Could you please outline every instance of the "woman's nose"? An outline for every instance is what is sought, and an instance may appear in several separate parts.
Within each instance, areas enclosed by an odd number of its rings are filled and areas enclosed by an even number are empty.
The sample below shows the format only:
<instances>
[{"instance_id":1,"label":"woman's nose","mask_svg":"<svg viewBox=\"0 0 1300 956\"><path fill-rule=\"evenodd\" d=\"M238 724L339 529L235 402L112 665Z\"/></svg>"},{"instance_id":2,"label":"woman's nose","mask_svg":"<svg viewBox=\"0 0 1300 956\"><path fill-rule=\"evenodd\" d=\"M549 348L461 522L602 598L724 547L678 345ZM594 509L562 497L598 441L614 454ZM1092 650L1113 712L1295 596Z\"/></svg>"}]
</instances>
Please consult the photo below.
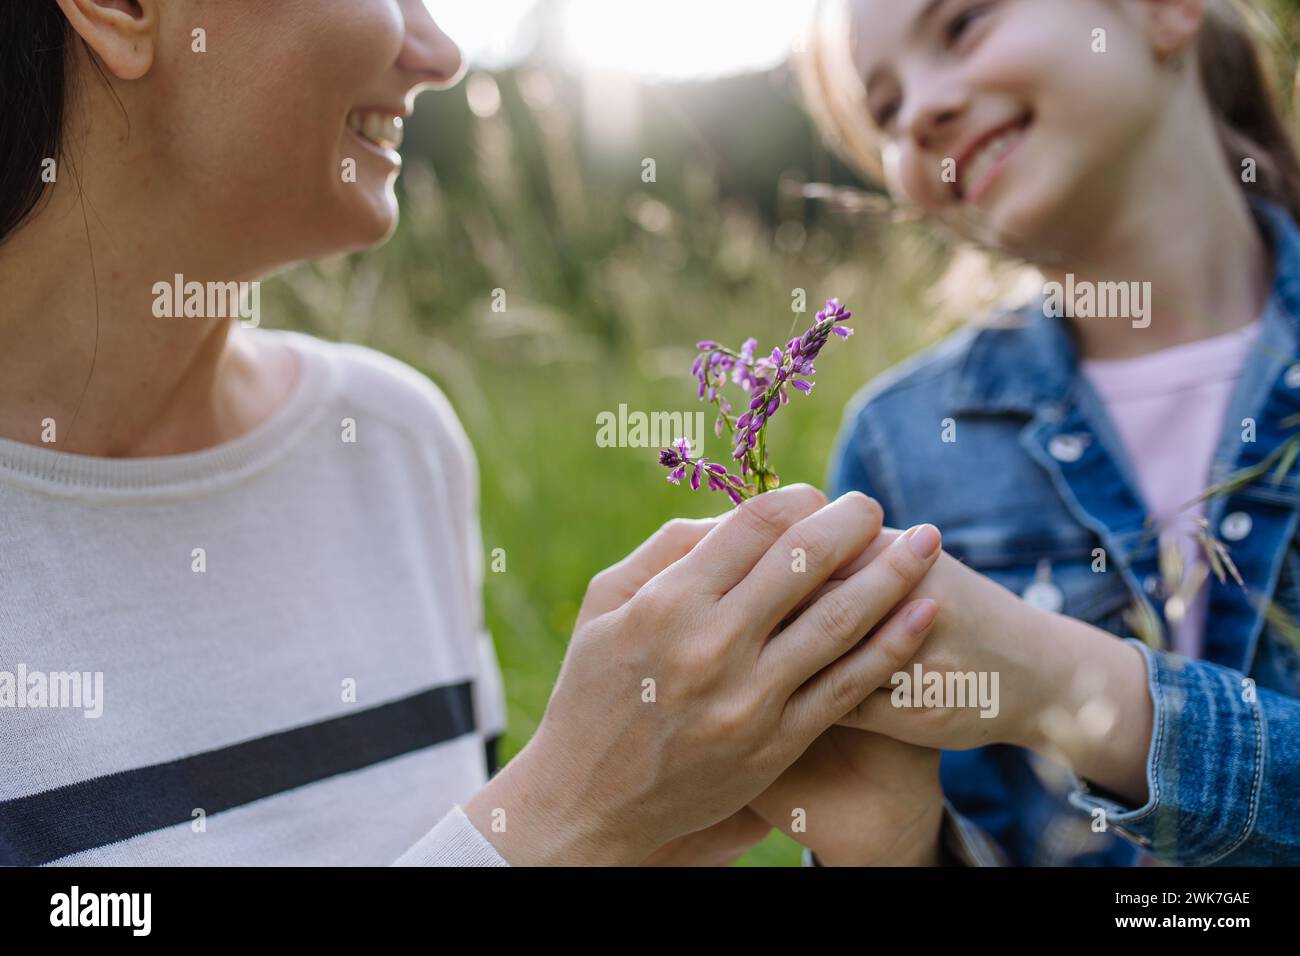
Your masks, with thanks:
<instances>
[{"instance_id":1,"label":"woman's nose","mask_svg":"<svg viewBox=\"0 0 1300 956\"><path fill-rule=\"evenodd\" d=\"M419 89L450 86L458 79L463 66L463 59L459 48L437 25L422 0L400 0L405 23L405 38L397 66L405 71L421 77Z\"/></svg>"}]
</instances>

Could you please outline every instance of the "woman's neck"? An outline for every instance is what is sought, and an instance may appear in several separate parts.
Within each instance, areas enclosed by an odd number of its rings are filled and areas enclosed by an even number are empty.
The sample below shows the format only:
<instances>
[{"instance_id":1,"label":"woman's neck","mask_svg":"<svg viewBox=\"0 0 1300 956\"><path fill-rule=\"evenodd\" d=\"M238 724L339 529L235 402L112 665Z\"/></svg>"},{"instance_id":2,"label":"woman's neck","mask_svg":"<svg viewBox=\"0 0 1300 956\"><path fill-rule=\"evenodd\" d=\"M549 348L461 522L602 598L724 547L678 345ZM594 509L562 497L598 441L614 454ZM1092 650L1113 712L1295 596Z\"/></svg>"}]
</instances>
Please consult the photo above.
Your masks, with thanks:
<instances>
[{"instance_id":1,"label":"woman's neck","mask_svg":"<svg viewBox=\"0 0 1300 956\"><path fill-rule=\"evenodd\" d=\"M0 311L0 437L58 450L105 457L138 457L185 453L224 443L250 430L271 414L292 388L295 364L286 350L262 348L230 318L159 318L154 315L155 283L172 283L177 273L203 282L218 271L174 233L177 217L159 217L167 199L141 193L138 174L124 162L90 163L88 150L79 164L81 177L61 168L44 206L0 246L0 289L4 289L4 307ZM51 419L55 441L49 443Z\"/></svg>"}]
</instances>

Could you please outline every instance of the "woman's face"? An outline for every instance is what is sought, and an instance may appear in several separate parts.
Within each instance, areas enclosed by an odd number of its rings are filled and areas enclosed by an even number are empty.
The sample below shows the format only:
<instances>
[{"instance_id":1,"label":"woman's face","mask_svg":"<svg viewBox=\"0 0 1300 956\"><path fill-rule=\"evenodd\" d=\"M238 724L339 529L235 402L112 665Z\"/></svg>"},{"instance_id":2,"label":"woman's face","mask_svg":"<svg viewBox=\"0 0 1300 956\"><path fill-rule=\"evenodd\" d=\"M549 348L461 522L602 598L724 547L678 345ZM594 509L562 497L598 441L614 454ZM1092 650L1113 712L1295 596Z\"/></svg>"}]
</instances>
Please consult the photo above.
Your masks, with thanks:
<instances>
[{"instance_id":1,"label":"woman's face","mask_svg":"<svg viewBox=\"0 0 1300 956\"><path fill-rule=\"evenodd\" d=\"M202 218L191 224L218 242L249 244L246 257L274 266L372 245L390 236L399 216L393 188L400 166L401 125L421 88L454 83L462 67L458 49L437 27L420 0L170 0L149 5L158 19L154 62L140 82L152 85L143 91L121 83L117 88L128 95L131 136L144 139L129 149L146 164L155 189L171 192L180 209ZM203 29L206 52L197 52L196 29Z\"/></svg>"},{"instance_id":2,"label":"woman's face","mask_svg":"<svg viewBox=\"0 0 1300 956\"><path fill-rule=\"evenodd\" d=\"M1031 256L1039 244L1073 227L1082 228L1099 208L1123 195L1126 168L1161 119L1168 81L1149 45L1143 19L1147 0L853 0L854 65L864 80L870 117L885 140L884 159L891 189L967 237Z\"/></svg>"}]
</instances>

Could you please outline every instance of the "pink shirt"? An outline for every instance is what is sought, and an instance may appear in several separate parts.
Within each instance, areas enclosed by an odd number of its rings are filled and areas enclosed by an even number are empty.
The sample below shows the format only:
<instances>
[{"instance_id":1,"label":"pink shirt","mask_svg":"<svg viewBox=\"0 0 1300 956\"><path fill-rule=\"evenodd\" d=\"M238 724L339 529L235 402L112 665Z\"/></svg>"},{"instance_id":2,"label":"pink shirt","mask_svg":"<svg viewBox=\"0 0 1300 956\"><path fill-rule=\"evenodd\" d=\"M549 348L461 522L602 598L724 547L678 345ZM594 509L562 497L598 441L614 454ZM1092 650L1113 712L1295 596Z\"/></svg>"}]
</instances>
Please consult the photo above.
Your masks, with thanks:
<instances>
[{"instance_id":1,"label":"pink shirt","mask_svg":"<svg viewBox=\"0 0 1300 956\"><path fill-rule=\"evenodd\" d=\"M1235 331L1130 359L1083 361L1081 369L1102 400L1134 470L1139 492L1160 533L1161 546L1176 545L1182 554L1186 576L1207 564L1195 534L1205 506L1182 507L1207 489L1214 452L1224 430L1226 409L1261 324L1256 322ZM1209 588L1200 586L1180 622L1170 621L1174 650L1194 659L1200 655Z\"/></svg>"}]
</instances>

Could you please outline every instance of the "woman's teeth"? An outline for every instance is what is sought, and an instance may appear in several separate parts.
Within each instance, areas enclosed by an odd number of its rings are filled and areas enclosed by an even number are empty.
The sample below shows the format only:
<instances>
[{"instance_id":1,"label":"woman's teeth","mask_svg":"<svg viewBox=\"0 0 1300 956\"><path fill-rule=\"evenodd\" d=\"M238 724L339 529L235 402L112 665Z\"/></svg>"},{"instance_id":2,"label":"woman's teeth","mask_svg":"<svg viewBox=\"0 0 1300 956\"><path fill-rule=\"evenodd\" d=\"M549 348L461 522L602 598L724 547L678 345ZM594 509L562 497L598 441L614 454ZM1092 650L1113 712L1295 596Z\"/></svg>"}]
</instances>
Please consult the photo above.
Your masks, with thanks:
<instances>
[{"instance_id":1,"label":"woman's teeth","mask_svg":"<svg viewBox=\"0 0 1300 956\"><path fill-rule=\"evenodd\" d=\"M403 119L399 116L369 111L360 111L354 110L348 114L347 124L349 128L371 142L384 149L396 150L401 146L403 139Z\"/></svg>"},{"instance_id":2,"label":"woman's teeth","mask_svg":"<svg viewBox=\"0 0 1300 956\"><path fill-rule=\"evenodd\" d=\"M969 196L972 190L982 182L989 172L1017 146L1024 137L1026 128L1021 126L1005 130L987 142L966 165L960 176L960 190L963 197Z\"/></svg>"}]
</instances>

